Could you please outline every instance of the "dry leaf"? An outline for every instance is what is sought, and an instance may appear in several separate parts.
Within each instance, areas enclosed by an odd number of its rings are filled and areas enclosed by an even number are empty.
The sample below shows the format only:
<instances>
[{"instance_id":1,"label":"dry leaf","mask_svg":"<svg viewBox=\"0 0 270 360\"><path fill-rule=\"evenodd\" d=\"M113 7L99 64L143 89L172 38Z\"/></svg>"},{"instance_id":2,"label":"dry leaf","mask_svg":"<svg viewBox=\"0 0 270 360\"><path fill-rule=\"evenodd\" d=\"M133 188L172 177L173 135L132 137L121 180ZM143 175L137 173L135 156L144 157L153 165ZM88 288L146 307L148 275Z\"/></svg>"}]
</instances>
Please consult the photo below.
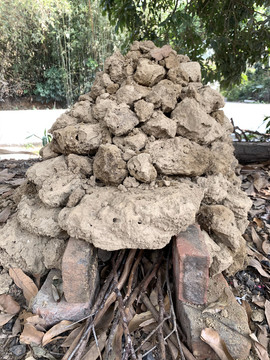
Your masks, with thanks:
<instances>
[{"instance_id":1,"label":"dry leaf","mask_svg":"<svg viewBox=\"0 0 270 360\"><path fill-rule=\"evenodd\" d=\"M258 306L262 308L265 308L265 302L266 300L264 296L260 295L253 295L252 298L252 302Z\"/></svg>"},{"instance_id":2,"label":"dry leaf","mask_svg":"<svg viewBox=\"0 0 270 360\"><path fill-rule=\"evenodd\" d=\"M24 327L22 334L20 336L20 342L26 344L32 344L40 345L43 337L44 335L44 333L39 331L31 324L25 324Z\"/></svg>"},{"instance_id":3,"label":"dry leaf","mask_svg":"<svg viewBox=\"0 0 270 360\"><path fill-rule=\"evenodd\" d=\"M0 314L0 326L2 326L9 322L14 315L8 314Z\"/></svg>"},{"instance_id":4,"label":"dry leaf","mask_svg":"<svg viewBox=\"0 0 270 360\"><path fill-rule=\"evenodd\" d=\"M129 323L128 327L130 334L138 329L139 329L141 323L142 323L147 320L151 319L153 316L151 312L149 311L147 311L140 314L135 314L135 315L131 321Z\"/></svg>"},{"instance_id":5,"label":"dry leaf","mask_svg":"<svg viewBox=\"0 0 270 360\"><path fill-rule=\"evenodd\" d=\"M228 295L225 288L222 294L218 299L217 301L209 304L202 312L203 313L208 313L213 314L217 313L221 311L227 306L228 306Z\"/></svg>"},{"instance_id":6,"label":"dry leaf","mask_svg":"<svg viewBox=\"0 0 270 360\"><path fill-rule=\"evenodd\" d=\"M264 227L264 223L260 218L254 217L253 220L259 228L263 228Z\"/></svg>"},{"instance_id":7,"label":"dry leaf","mask_svg":"<svg viewBox=\"0 0 270 360\"><path fill-rule=\"evenodd\" d=\"M47 350L39 346L31 346L31 347L36 358L38 359L42 358L43 360L44 358L50 360L56 360L56 358L50 354Z\"/></svg>"},{"instance_id":8,"label":"dry leaf","mask_svg":"<svg viewBox=\"0 0 270 360\"><path fill-rule=\"evenodd\" d=\"M269 255L270 253L270 241L266 240L264 241L263 241L262 245L262 249L266 255Z\"/></svg>"},{"instance_id":9,"label":"dry leaf","mask_svg":"<svg viewBox=\"0 0 270 360\"><path fill-rule=\"evenodd\" d=\"M250 266L256 268L256 269L263 277L270 278L270 275L265 271L263 269L260 263L256 259L249 257L248 266Z\"/></svg>"},{"instance_id":10,"label":"dry leaf","mask_svg":"<svg viewBox=\"0 0 270 360\"><path fill-rule=\"evenodd\" d=\"M31 314L31 316L28 316L25 321L25 323L28 323L34 325L34 326L39 325L43 327L46 327L46 321L39 316L40 315L35 315Z\"/></svg>"},{"instance_id":11,"label":"dry leaf","mask_svg":"<svg viewBox=\"0 0 270 360\"><path fill-rule=\"evenodd\" d=\"M80 340L82 335L84 331L84 325L81 330L74 340L72 344L71 344L69 348L66 352L62 359L63 360L68 360L71 354L77 345Z\"/></svg>"},{"instance_id":12,"label":"dry leaf","mask_svg":"<svg viewBox=\"0 0 270 360\"><path fill-rule=\"evenodd\" d=\"M262 241L261 239L254 228L255 227L251 227L251 234L253 242L256 244L257 249L261 251L262 247Z\"/></svg>"},{"instance_id":13,"label":"dry leaf","mask_svg":"<svg viewBox=\"0 0 270 360\"><path fill-rule=\"evenodd\" d=\"M254 333L252 333L251 335L250 333L250 337L253 341L252 340L252 344L257 354L260 359L261 360L269 360L268 352L267 351L264 347L259 341Z\"/></svg>"},{"instance_id":14,"label":"dry leaf","mask_svg":"<svg viewBox=\"0 0 270 360\"><path fill-rule=\"evenodd\" d=\"M264 346L259 343L259 342L255 342L254 341L253 346L257 354L260 359L261 360L269 360L268 352L267 351L264 347Z\"/></svg>"},{"instance_id":15,"label":"dry leaf","mask_svg":"<svg viewBox=\"0 0 270 360\"><path fill-rule=\"evenodd\" d=\"M21 269L17 268L10 268L9 270L9 274L10 276L14 281L17 286L23 290L23 293L26 300L29 303L32 298L36 296L38 292L38 288L37 287L31 278L26 275Z\"/></svg>"},{"instance_id":16,"label":"dry leaf","mask_svg":"<svg viewBox=\"0 0 270 360\"><path fill-rule=\"evenodd\" d=\"M22 327L21 326L20 320L21 319L17 318L13 326L12 330L12 334L13 336L17 336L21 331Z\"/></svg>"},{"instance_id":17,"label":"dry leaf","mask_svg":"<svg viewBox=\"0 0 270 360\"><path fill-rule=\"evenodd\" d=\"M13 315L17 314L20 310L20 306L10 295L5 294L1 295L0 296L0 309L6 313Z\"/></svg>"},{"instance_id":18,"label":"dry leaf","mask_svg":"<svg viewBox=\"0 0 270 360\"><path fill-rule=\"evenodd\" d=\"M248 322L250 326L250 322L252 311L252 310L249 304L246 300L242 300L241 306L245 309L248 319Z\"/></svg>"},{"instance_id":19,"label":"dry leaf","mask_svg":"<svg viewBox=\"0 0 270 360\"><path fill-rule=\"evenodd\" d=\"M252 176L254 180L253 182L254 186L258 192L259 192L269 184L268 179L266 179L263 172L256 172L252 174Z\"/></svg>"},{"instance_id":20,"label":"dry leaf","mask_svg":"<svg viewBox=\"0 0 270 360\"><path fill-rule=\"evenodd\" d=\"M8 181L8 180L12 179L15 175L16 174L10 173L9 173L7 169L5 169L1 171L0 174L0 182Z\"/></svg>"},{"instance_id":21,"label":"dry leaf","mask_svg":"<svg viewBox=\"0 0 270 360\"><path fill-rule=\"evenodd\" d=\"M67 337L65 340L61 345L61 347L69 348L72 344L78 335L84 328L84 324L81 324L80 326L71 331L71 332Z\"/></svg>"},{"instance_id":22,"label":"dry leaf","mask_svg":"<svg viewBox=\"0 0 270 360\"><path fill-rule=\"evenodd\" d=\"M264 346L265 349L269 348L268 347L269 338L268 337L267 325L263 326L259 325L257 325L258 329L259 329L257 337L260 344Z\"/></svg>"},{"instance_id":23,"label":"dry leaf","mask_svg":"<svg viewBox=\"0 0 270 360\"><path fill-rule=\"evenodd\" d=\"M97 360L100 354L104 348L106 343L107 335L106 337L106 332L104 332L99 336L98 337L98 348L97 345L94 341L93 343L90 347L89 351L86 353L82 359L83 360Z\"/></svg>"},{"instance_id":24,"label":"dry leaf","mask_svg":"<svg viewBox=\"0 0 270 360\"><path fill-rule=\"evenodd\" d=\"M7 194L5 193L10 192L11 188L10 186L1 186L0 189L0 195Z\"/></svg>"},{"instance_id":25,"label":"dry leaf","mask_svg":"<svg viewBox=\"0 0 270 360\"><path fill-rule=\"evenodd\" d=\"M10 207L5 208L3 211L0 212L0 223L2 223L6 222L6 221L9 217L11 213L11 211Z\"/></svg>"},{"instance_id":26,"label":"dry leaf","mask_svg":"<svg viewBox=\"0 0 270 360\"><path fill-rule=\"evenodd\" d=\"M26 323L28 318L33 316L33 313L29 312L25 310L21 311L19 315L19 319L24 323L22 324Z\"/></svg>"},{"instance_id":27,"label":"dry leaf","mask_svg":"<svg viewBox=\"0 0 270 360\"><path fill-rule=\"evenodd\" d=\"M214 350L221 360L234 360L232 356L230 354L227 348L225 343L220 337L218 333L214 330L210 328L206 328L201 331L201 339L205 342Z\"/></svg>"},{"instance_id":28,"label":"dry leaf","mask_svg":"<svg viewBox=\"0 0 270 360\"><path fill-rule=\"evenodd\" d=\"M269 328L270 326L270 303L267 299L266 301L265 304L265 314L267 321Z\"/></svg>"},{"instance_id":29,"label":"dry leaf","mask_svg":"<svg viewBox=\"0 0 270 360\"><path fill-rule=\"evenodd\" d=\"M19 186L27 182L28 181L24 178L20 178L16 179L8 181L8 184L12 184L10 185L17 187L15 186Z\"/></svg>"},{"instance_id":30,"label":"dry leaf","mask_svg":"<svg viewBox=\"0 0 270 360\"><path fill-rule=\"evenodd\" d=\"M156 322L154 318L152 318L150 319L145 321L140 324L141 329L143 327L147 327L147 326L152 324Z\"/></svg>"},{"instance_id":31,"label":"dry leaf","mask_svg":"<svg viewBox=\"0 0 270 360\"><path fill-rule=\"evenodd\" d=\"M56 336L68 330L71 330L78 326L78 324L74 324L70 321L64 320L60 322L52 327L44 336L42 342L43 347L52 341L53 341Z\"/></svg>"}]
</instances>

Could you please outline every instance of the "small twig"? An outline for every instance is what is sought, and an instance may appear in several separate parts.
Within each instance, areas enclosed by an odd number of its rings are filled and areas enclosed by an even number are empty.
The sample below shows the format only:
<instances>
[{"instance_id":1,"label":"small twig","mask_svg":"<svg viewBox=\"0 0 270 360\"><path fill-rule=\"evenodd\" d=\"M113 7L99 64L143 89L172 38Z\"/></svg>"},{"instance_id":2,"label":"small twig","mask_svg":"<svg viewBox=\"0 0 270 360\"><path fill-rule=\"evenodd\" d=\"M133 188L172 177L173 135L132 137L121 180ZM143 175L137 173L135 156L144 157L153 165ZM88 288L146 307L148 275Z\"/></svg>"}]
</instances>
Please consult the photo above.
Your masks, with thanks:
<instances>
[{"instance_id":1,"label":"small twig","mask_svg":"<svg viewBox=\"0 0 270 360\"><path fill-rule=\"evenodd\" d=\"M102 360L102 356L100 350L98 341L95 330L94 326L93 325L92 330L95 341L99 356L100 360Z\"/></svg>"},{"instance_id":2,"label":"small twig","mask_svg":"<svg viewBox=\"0 0 270 360\"><path fill-rule=\"evenodd\" d=\"M135 288L128 299L126 303L126 308L129 308L134 302L139 294L145 291L149 284L156 274L157 271L160 266L162 261L162 257L160 257L158 261L148 273L144 278L140 284Z\"/></svg>"},{"instance_id":3,"label":"small twig","mask_svg":"<svg viewBox=\"0 0 270 360\"><path fill-rule=\"evenodd\" d=\"M126 343L126 347L128 351L131 355L132 360L136 360L136 356L129 331L128 327L128 323L125 312L123 298L119 289L117 285L118 285L118 279L116 271L114 271L114 275L115 287L114 291L117 297L119 308L120 313L122 318L121 319L122 325L124 332Z\"/></svg>"},{"instance_id":4,"label":"small twig","mask_svg":"<svg viewBox=\"0 0 270 360\"><path fill-rule=\"evenodd\" d=\"M159 328L163 326L164 322L170 319L170 316L167 316L167 317L163 319L161 323L159 323L157 327L151 331L147 337L143 340L142 341L140 345L135 349L135 352L139 351L146 342L159 330Z\"/></svg>"},{"instance_id":5,"label":"small twig","mask_svg":"<svg viewBox=\"0 0 270 360\"><path fill-rule=\"evenodd\" d=\"M161 274L160 270L158 271L157 284L158 295L159 313L159 323L163 323L165 309L164 311L164 303L162 291L161 280ZM158 330L158 342L160 353L160 359L162 360L166 360L166 356L165 343L164 341L163 330L161 326Z\"/></svg>"},{"instance_id":6,"label":"small twig","mask_svg":"<svg viewBox=\"0 0 270 360\"><path fill-rule=\"evenodd\" d=\"M134 264L133 265L129 279L128 283L128 287L127 292L125 296L124 301L125 302L130 295L132 290L132 286L135 274L136 271L143 254L144 250L140 250L140 251Z\"/></svg>"},{"instance_id":7,"label":"small twig","mask_svg":"<svg viewBox=\"0 0 270 360\"><path fill-rule=\"evenodd\" d=\"M110 333L107 342L106 349L105 347L104 359L108 359L111 352L113 348L113 345L112 345L115 335L116 329L117 331L117 326L119 322L119 311L117 308L117 311L115 313L114 320L110 330Z\"/></svg>"},{"instance_id":8,"label":"small twig","mask_svg":"<svg viewBox=\"0 0 270 360\"><path fill-rule=\"evenodd\" d=\"M171 305L171 310L173 323L174 327L173 330L174 330L176 335L178 348L180 352L181 358L183 360L185 360L185 357L183 351L181 342L179 336L178 332L176 319L173 302L172 297L169 280L169 260L170 252L168 252L166 264L166 275L167 291L169 296L169 300Z\"/></svg>"}]
</instances>

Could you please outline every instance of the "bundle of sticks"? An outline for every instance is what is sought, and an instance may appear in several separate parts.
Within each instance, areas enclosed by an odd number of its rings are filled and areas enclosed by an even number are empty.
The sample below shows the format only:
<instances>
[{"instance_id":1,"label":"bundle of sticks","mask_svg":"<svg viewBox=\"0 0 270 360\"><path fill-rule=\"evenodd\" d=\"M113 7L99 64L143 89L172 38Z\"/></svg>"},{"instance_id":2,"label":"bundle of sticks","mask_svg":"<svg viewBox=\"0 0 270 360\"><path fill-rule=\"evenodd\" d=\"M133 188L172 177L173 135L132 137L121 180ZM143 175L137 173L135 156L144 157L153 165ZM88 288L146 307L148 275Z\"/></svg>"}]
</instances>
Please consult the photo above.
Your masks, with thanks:
<instances>
[{"instance_id":1,"label":"bundle of sticks","mask_svg":"<svg viewBox=\"0 0 270 360\"><path fill-rule=\"evenodd\" d=\"M114 252L110 262L105 263L101 271L101 284L89 315L82 325L77 336L64 356L63 360L91 359L90 354L94 346L100 359L143 359L154 358L163 360L168 359L183 359L194 360L193 356L183 343L183 335L177 323L174 307L171 286L171 276L172 266L170 245L164 249L151 251L143 250L121 250Z\"/></svg>"}]
</instances>

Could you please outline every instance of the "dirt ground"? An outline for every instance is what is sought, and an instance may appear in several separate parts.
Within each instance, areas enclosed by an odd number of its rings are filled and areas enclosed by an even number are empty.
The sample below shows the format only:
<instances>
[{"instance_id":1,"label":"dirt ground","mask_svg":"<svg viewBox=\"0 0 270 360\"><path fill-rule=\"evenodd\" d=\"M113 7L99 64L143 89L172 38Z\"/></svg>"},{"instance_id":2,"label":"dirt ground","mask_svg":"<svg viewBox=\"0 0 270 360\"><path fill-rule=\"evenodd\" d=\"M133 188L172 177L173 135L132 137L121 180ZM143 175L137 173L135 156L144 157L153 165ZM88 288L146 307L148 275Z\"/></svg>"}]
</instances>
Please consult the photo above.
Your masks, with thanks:
<instances>
[{"instance_id":1,"label":"dirt ground","mask_svg":"<svg viewBox=\"0 0 270 360\"><path fill-rule=\"evenodd\" d=\"M266 305L270 299L270 243L269 239L270 225L270 184L269 180L270 170L270 162L267 163L247 165L239 167L239 175L242 181L242 188L253 201L253 206L249 213L249 225L244 236L247 241L248 261L246 264L246 268L227 279L238 301L246 309L250 322L250 328L253 334L256 334L259 341L264 347L269 349L268 341L270 316L270 309ZM20 333L21 329L16 316L0 328L0 359L6 360L25 359L61 359L63 355L63 350L57 341L51 345L46 347L48 351L36 350L35 355L32 347L29 345L20 344ZM14 174L12 178L4 180L0 178L0 227L13 214L16 209L16 204L14 201L14 193L16 189L24 180L26 170L34 163L39 160L4 160L0 162L0 176L6 172ZM11 284L9 288L9 293L20 305L23 310L27 309L22 292L15 284ZM252 351L250 359L260 359L264 360L267 358L255 347ZM3 269L0 266L0 274Z\"/></svg>"},{"instance_id":2,"label":"dirt ground","mask_svg":"<svg viewBox=\"0 0 270 360\"><path fill-rule=\"evenodd\" d=\"M64 103L56 102L51 101L46 103L47 102L41 103L43 102L38 101L31 97L22 97L20 98L7 98L2 101L0 101L0 111L3 110L23 110L38 109L36 110L43 109L61 109L66 106L65 105Z\"/></svg>"}]
</instances>

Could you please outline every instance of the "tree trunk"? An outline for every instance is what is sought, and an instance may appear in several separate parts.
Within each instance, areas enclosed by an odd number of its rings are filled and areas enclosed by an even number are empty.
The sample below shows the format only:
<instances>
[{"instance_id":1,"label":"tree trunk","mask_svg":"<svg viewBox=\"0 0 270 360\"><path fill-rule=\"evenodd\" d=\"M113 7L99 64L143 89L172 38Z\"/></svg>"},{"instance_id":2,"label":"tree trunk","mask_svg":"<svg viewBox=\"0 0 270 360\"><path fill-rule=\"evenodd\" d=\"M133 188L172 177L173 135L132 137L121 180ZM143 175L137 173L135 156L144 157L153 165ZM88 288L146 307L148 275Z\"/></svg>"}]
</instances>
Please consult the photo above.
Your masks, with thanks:
<instances>
[{"instance_id":1,"label":"tree trunk","mask_svg":"<svg viewBox=\"0 0 270 360\"><path fill-rule=\"evenodd\" d=\"M243 164L269 161L270 159L270 142L234 142L235 154L236 158L238 159L239 163Z\"/></svg>"}]
</instances>

